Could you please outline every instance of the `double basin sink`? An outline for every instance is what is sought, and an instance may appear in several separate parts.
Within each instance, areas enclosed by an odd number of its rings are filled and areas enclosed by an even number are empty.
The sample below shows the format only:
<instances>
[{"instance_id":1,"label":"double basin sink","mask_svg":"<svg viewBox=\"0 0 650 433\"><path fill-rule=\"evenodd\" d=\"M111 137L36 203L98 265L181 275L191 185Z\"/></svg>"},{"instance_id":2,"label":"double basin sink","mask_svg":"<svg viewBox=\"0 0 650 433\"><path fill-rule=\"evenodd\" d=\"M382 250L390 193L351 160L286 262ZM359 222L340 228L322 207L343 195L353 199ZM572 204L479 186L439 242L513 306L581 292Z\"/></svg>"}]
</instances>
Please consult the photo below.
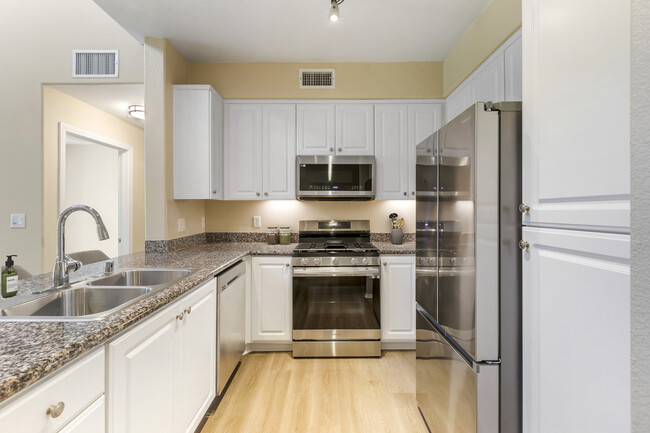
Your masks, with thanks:
<instances>
[{"instance_id":1,"label":"double basin sink","mask_svg":"<svg viewBox=\"0 0 650 433\"><path fill-rule=\"evenodd\" d=\"M0 320L56 320L60 321L71 320L93 320L100 319L173 284L194 271L189 269L137 269L118 271L108 275L72 284L68 287L54 290L46 295L17 304L0 310Z\"/></svg>"}]
</instances>

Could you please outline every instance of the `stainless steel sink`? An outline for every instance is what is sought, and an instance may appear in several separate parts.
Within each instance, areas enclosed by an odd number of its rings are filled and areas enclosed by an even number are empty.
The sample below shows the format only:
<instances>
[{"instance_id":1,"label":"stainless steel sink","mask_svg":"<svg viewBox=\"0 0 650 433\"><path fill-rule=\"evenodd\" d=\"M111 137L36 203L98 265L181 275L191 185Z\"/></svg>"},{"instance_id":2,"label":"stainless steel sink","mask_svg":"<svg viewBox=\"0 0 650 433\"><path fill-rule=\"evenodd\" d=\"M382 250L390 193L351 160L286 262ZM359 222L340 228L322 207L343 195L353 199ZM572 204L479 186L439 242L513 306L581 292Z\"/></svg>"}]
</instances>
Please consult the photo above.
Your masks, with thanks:
<instances>
[{"instance_id":1,"label":"stainless steel sink","mask_svg":"<svg viewBox=\"0 0 650 433\"><path fill-rule=\"evenodd\" d=\"M177 269L173 270L165 269L139 269L137 270L130 270L120 271L108 276L93 280L85 284L92 286L144 286L148 287L164 285L168 285L186 276L193 271L185 269Z\"/></svg>"},{"instance_id":2,"label":"stainless steel sink","mask_svg":"<svg viewBox=\"0 0 650 433\"><path fill-rule=\"evenodd\" d=\"M102 317L133 302L153 290L148 287L96 288L83 287L63 290L0 310L0 316L29 316L35 319L41 318L41 320L48 318L57 319L66 318L70 319L75 318L86 320Z\"/></svg>"},{"instance_id":3,"label":"stainless steel sink","mask_svg":"<svg viewBox=\"0 0 650 433\"><path fill-rule=\"evenodd\" d=\"M193 272L193 269L132 269L130 270L120 270L110 275L79 282L64 287L31 292L35 294L44 294L44 295L0 310L0 320L49 321L64 321L95 320L100 319L150 295L160 291Z\"/></svg>"}]
</instances>

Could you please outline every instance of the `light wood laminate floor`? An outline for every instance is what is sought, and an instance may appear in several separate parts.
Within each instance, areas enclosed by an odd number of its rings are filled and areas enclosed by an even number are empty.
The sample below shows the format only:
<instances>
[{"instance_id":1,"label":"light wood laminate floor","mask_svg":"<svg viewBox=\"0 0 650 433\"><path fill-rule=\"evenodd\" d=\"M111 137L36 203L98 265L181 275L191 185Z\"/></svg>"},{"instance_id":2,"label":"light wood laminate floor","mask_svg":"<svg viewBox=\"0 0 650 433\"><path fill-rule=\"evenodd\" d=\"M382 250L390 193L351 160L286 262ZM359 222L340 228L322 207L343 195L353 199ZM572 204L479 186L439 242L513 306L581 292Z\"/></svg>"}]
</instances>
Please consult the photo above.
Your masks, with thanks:
<instances>
[{"instance_id":1,"label":"light wood laminate floor","mask_svg":"<svg viewBox=\"0 0 650 433\"><path fill-rule=\"evenodd\" d=\"M415 397L415 351L394 351L385 353L380 359L347 358L329 359L293 359L290 353L253 353L245 356L239 369L215 413L210 416L201 433L354 433L358 432L389 433L427 433L426 429L417 408Z\"/></svg>"}]
</instances>

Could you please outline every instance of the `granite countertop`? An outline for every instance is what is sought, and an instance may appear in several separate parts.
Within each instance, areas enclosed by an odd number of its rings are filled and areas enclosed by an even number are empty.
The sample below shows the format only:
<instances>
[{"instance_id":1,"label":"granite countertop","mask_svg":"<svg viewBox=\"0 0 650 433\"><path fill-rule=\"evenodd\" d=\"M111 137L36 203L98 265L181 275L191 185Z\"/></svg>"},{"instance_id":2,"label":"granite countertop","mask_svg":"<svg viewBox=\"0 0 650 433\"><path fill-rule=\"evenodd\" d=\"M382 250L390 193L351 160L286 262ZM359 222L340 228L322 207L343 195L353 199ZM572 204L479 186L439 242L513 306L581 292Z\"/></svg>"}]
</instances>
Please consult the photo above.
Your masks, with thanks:
<instances>
[{"instance_id":1,"label":"granite countertop","mask_svg":"<svg viewBox=\"0 0 650 433\"><path fill-rule=\"evenodd\" d=\"M115 258L115 268L189 268L197 270L173 285L102 319L89 321L43 321L37 322L0 320L0 403L8 398L88 351L107 341L137 322L145 318L174 300L248 255L290 255L295 245L270 245L254 242L227 242L223 243L208 243L179 251L163 253L137 253ZM12 298L0 299L0 309L39 296L29 294L33 289L49 287L51 275L44 274L19 281L18 295ZM374 242L382 254L414 254L414 242L396 245L385 242ZM72 282L103 271L103 262L85 266L71 275Z\"/></svg>"}]
</instances>

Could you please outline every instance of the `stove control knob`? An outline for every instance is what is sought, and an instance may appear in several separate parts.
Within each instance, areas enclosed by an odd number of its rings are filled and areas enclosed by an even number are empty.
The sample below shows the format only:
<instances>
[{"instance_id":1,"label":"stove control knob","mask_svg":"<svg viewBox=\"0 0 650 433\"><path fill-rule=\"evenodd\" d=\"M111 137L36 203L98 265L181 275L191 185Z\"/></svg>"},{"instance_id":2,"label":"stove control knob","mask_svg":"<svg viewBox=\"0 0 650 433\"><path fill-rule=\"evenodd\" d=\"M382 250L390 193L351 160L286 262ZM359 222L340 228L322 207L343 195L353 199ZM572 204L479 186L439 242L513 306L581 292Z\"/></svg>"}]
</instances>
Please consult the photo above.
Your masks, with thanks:
<instances>
[{"instance_id":1,"label":"stove control knob","mask_svg":"<svg viewBox=\"0 0 650 433\"><path fill-rule=\"evenodd\" d=\"M339 263L339 259L337 258L333 258L332 261L332 265L338 265Z\"/></svg>"},{"instance_id":2,"label":"stove control knob","mask_svg":"<svg viewBox=\"0 0 650 433\"><path fill-rule=\"evenodd\" d=\"M301 261L301 265L305 266L309 264L309 259L305 258L304 257Z\"/></svg>"},{"instance_id":3,"label":"stove control knob","mask_svg":"<svg viewBox=\"0 0 650 433\"><path fill-rule=\"evenodd\" d=\"M354 265L358 265L359 260L357 260L359 259L355 257L351 259L351 264Z\"/></svg>"},{"instance_id":4,"label":"stove control knob","mask_svg":"<svg viewBox=\"0 0 650 433\"><path fill-rule=\"evenodd\" d=\"M369 261L368 258L363 258L362 260L362 264L364 265L368 265Z\"/></svg>"},{"instance_id":5,"label":"stove control knob","mask_svg":"<svg viewBox=\"0 0 650 433\"><path fill-rule=\"evenodd\" d=\"M313 262L315 266L316 265L320 265L321 261L320 258L314 258Z\"/></svg>"},{"instance_id":6,"label":"stove control knob","mask_svg":"<svg viewBox=\"0 0 650 433\"><path fill-rule=\"evenodd\" d=\"M450 260L450 264L453 266L457 265L456 264L456 258L454 257L453 256Z\"/></svg>"},{"instance_id":7,"label":"stove control knob","mask_svg":"<svg viewBox=\"0 0 650 433\"><path fill-rule=\"evenodd\" d=\"M419 261L420 264L423 265L426 263L426 259L424 258L420 258Z\"/></svg>"}]
</instances>

